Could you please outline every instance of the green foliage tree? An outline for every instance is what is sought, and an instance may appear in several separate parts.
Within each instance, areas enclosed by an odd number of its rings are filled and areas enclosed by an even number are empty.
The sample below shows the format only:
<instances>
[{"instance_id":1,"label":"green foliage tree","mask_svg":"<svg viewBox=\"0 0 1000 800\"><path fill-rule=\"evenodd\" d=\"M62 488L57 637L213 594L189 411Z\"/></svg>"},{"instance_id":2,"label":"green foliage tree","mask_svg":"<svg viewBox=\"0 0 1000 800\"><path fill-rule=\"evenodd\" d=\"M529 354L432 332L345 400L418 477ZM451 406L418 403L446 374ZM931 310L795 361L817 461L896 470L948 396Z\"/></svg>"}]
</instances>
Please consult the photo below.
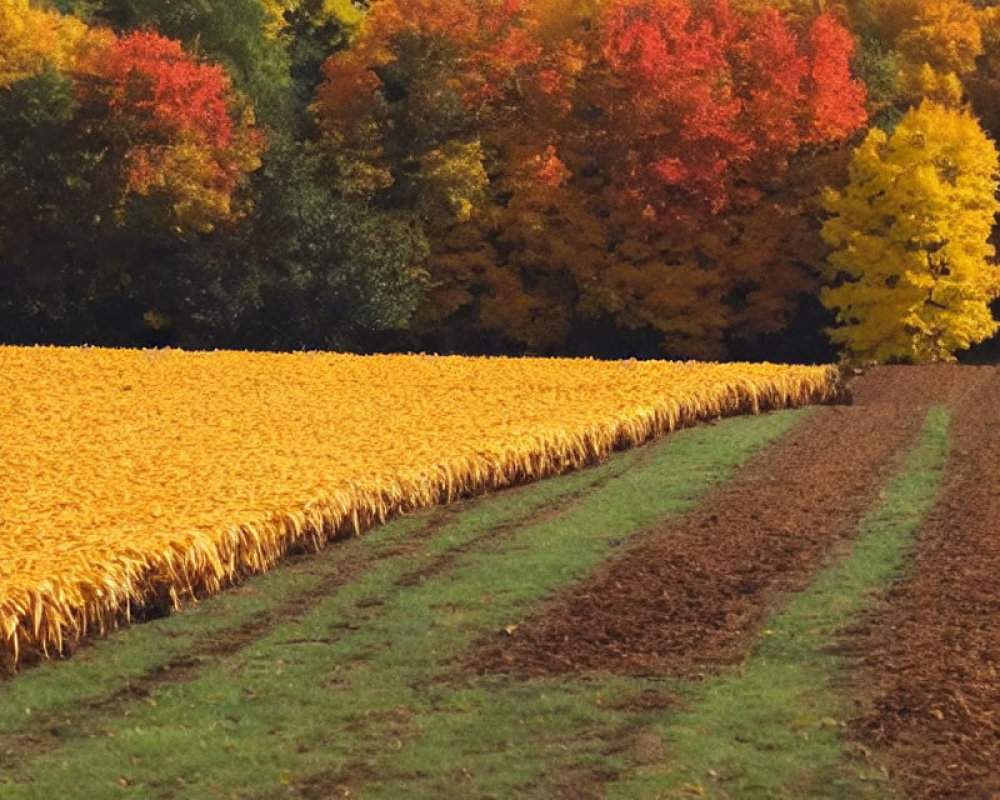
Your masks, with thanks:
<instances>
[{"instance_id":1,"label":"green foliage tree","mask_svg":"<svg viewBox=\"0 0 1000 800\"><path fill-rule=\"evenodd\" d=\"M77 262L77 247L68 255L67 243L79 241L79 231L92 231L93 205L101 189L94 177L101 155L78 145L76 121L79 105L70 79L49 67L36 74L15 82L0 91L0 328L10 340L30 340L33 330L44 336L52 334L50 321L74 315L85 302L92 276Z\"/></svg>"},{"instance_id":2,"label":"green foliage tree","mask_svg":"<svg viewBox=\"0 0 1000 800\"><path fill-rule=\"evenodd\" d=\"M364 198L340 196L319 179L325 164L313 147L281 136L273 140L251 189L252 208L241 224L203 241L198 249L187 252L178 268L189 290L159 299L162 317L177 321L177 342L182 345L266 349L364 348L366 339L374 333L406 326L421 295L426 242L404 214L374 207Z\"/></svg>"},{"instance_id":3,"label":"green foliage tree","mask_svg":"<svg viewBox=\"0 0 1000 800\"><path fill-rule=\"evenodd\" d=\"M830 332L848 359L874 362L952 360L955 352L990 337L998 328L988 305L1000 292L998 270L989 260L995 251L988 241L999 205L996 199L998 160L996 149L971 114L926 102L907 113L891 136L874 128L854 153L850 168L850 183L843 192L827 190L824 207L832 215L822 228L822 236L832 249L822 302L836 312L839 326Z\"/></svg>"},{"instance_id":4,"label":"green foliage tree","mask_svg":"<svg viewBox=\"0 0 1000 800\"><path fill-rule=\"evenodd\" d=\"M253 99L258 119L270 128L283 128L290 122L292 112L288 56L284 44L269 33L270 16L259 0L170 0L90 0L90 15L96 22L108 25L117 31L152 30L183 43L188 50L223 66L238 89Z\"/></svg>"}]
</instances>

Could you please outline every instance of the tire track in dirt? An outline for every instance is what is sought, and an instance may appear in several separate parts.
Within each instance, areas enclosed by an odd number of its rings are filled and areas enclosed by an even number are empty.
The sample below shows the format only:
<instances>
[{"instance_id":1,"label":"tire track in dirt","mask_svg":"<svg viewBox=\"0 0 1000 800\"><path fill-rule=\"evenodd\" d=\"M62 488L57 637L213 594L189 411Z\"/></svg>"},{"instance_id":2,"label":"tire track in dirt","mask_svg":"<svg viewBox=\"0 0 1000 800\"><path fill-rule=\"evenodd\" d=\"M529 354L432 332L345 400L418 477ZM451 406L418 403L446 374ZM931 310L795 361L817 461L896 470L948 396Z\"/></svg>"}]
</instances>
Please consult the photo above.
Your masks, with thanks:
<instances>
[{"instance_id":1,"label":"tire track in dirt","mask_svg":"<svg viewBox=\"0 0 1000 800\"><path fill-rule=\"evenodd\" d=\"M89 698L72 708L34 714L19 730L0 734L0 771L11 766L7 759L23 759L26 753L50 752L61 743L69 730L74 736L98 734L106 720L123 716L132 705L151 697L165 686L184 683L195 679L205 667L246 648L281 624L301 618L323 597L360 578L382 561L414 553L455 515L448 509L443 509L431 517L404 542L367 558L361 552L356 560L338 562L324 569L319 581L305 589L291 592L274 606L242 623L194 636L189 647L165 661L125 681L109 693ZM314 554L293 554L282 568L309 570ZM85 641L79 647L84 650L93 646L93 642Z\"/></svg>"},{"instance_id":2,"label":"tire track in dirt","mask_svg":"<svg viewBox=\"0 0 1000 800\"><path fill-rule=\"evenodd\" d=\"M126 715L133 704L149 699L165 686L195 681L204 669L246 649L281 626L301 620L329 595L365 576L384 563L395 560L404 564L415 559L433 539L455 522L482 498L474 498L433 508L425 523L398 542L370 552L353 544L353 556L336 558L330 563L318 562L315 552L294 553L281 568L288 570L301 570L308 576L316 576L320 580L288 593L271 608L256 615L242 623L194 636L190 646L180 653L123 683L107 694L90 698L71 709L36 713L17 731L0 734L0 772L8 766L8 759L23 757L25 753L49 752L61 743L68 730L98 736L105 721ZM423 565L402 574L395 584L402 587L416 585L453 567L460 555L488 541L492 546L514 535L517 531L565 515L589 494L622 477L628 468L620 465L593 478L580 487L556 496L547 505L533 506L478 535L437 555L431 566ZM380 613L381 602L366 599L356 604L357 617L343 622L343 635L360 628L366 620ZM648 461L654 449L646 447L631 463L632 470ZM532 488L527 486L504 490L507 495ZM316 643L313 639L291 640L284 644ZM84 641L79 649L93 647L93 642ZM331 547L351 548L351 541Z\"/></svg>"},{"instance_id":3,"label":"tire track in dirt","mask_svg":"<svg viewBox=\"0 0 1000 800\"><path fill-rule=\"evenodd\" d=\"M820 567L832 545L857 535L859 521L878 503L882 485L895 472L901 456L918 435L929 407L953 397L956 368L944 365L924 368L888 367L871 371L853 382L854 405L822 408L777 443L754 457L731 481L708 494L695 510L641 537L618 557L603 564L587 579L558 595L522 624L514 636L487 644L464 660L463 665L477 673L500 672L534 676L607 672L627 674L694 674L742 658L774 600L784 594L802 589Z\"/></svg>"},{"instance_id":4,"label":"tire track in dirt","mask_svg":"<svg viewBox=\"0 0 1000 800\"><path fill-rule=\"evenodd\" d=\"M862 657L861 667L852 677L866 698L849 730L854 738L875 751L873 760L887 759L890 772L906 798L1000 798L1000 515L1000 369L964 367L962 384L968 392L955 403L951 433L952 448L941 496L922 527L907 577L892 587L884 603L870 615L849 640L849 649Z\"/></svg>"},{"instance_id":5,"label":"tire track in dirt","mask_svg":"<svg viewBox=\"0 0 1000 800\"><path fill-rule=\"evenodd\" d=\"M614 480L619 479L626 470L616 469L576 490L557 497L545 506L537 508L525 516L514 518L484 531L460 544L452 546L445 552L438 554L430 564L420 565L402 575L394 581L394 586L405 589L444 574L455 568L462 557L485 546L498 547L520 530L553 521L570 512L592 493L601 490ZM653 447L646 447L638 451L629 469L633 470L641 468L652 457ZM460 512L454 511L454 516L458 516ZM451 510L455 506L445 506Z\"/></svg>"}]
</instances>

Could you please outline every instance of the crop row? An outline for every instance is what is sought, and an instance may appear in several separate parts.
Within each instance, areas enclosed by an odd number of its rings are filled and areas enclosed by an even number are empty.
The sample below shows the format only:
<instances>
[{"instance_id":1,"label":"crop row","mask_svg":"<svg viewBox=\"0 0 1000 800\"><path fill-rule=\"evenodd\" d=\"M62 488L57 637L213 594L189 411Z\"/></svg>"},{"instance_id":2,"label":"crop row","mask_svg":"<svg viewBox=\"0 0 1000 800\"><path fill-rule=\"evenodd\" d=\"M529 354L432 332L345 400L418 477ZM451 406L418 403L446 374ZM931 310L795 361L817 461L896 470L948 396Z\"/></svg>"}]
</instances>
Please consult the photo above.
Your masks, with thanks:
<instances>
[{"instance_id":1,"label":"crop row","mask_svg":"<svg viewBox=\"0 0 1000 800\"><path fill-rule=\"evenodd\" d=\"M268 568L291 550L314 548L416 508L581 467L668 431L714 417L832 400L840 390L835 368L740 364L439 357L416 355L359 356L323 353L282 354L0 347L0 393L7 405L0 433L0 665L13 670L20 658L64 652L84 636L128 621L136 609L156 603L180 604Z\"/></svg>"}]
</instances>

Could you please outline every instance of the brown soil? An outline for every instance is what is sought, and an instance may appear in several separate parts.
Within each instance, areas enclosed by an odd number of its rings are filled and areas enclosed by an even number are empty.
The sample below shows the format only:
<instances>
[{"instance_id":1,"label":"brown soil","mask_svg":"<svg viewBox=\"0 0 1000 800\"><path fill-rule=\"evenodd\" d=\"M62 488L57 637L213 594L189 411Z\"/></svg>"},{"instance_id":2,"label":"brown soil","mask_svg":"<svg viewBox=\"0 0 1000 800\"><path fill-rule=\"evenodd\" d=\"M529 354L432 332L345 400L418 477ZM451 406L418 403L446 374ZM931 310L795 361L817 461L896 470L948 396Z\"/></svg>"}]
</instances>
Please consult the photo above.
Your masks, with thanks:
<instances>
[{"instance_id":1,"label":"brown soil","mask_svg":"<svg viewBox=\"0 0 1000 800\"><path fill-rule=\"evenodd\" d=\"M521 624L515 635L485 644L466 664L477 672L504 672L533 676L603 672L634 674L694 674L741 658L774 601L783 594L803 588L822 565L831 548L856 534L860 519L878 503L881 486L898 465L901 455L915 440L930 405L955 399L961 391L958 368L940 366L924 368L881 368L853 381L854 405L822 408L775 445L758 454L729 482L711 493L695 510L639 538L619 556L602 564L589 578L558 595L538 613Z\"/></svg>"},{"instance_id":2,"label":"brown soil","mask_svg":"<svg viewBox=\"0 0 1000 800\"><path fill-rule=\"evenodd\" d=\"M964 369L971 390L955 404L952 426L952 449L941 497L923 526L909 577L891 590L886 604L869 617L851 642L853 651L863 654L863 666L856 677L871 693L852 726L852 734L877 752L887 753L890 771L906 798L1000 798L1000 526L1000 369Z\"/></svg>"}]
</instances>

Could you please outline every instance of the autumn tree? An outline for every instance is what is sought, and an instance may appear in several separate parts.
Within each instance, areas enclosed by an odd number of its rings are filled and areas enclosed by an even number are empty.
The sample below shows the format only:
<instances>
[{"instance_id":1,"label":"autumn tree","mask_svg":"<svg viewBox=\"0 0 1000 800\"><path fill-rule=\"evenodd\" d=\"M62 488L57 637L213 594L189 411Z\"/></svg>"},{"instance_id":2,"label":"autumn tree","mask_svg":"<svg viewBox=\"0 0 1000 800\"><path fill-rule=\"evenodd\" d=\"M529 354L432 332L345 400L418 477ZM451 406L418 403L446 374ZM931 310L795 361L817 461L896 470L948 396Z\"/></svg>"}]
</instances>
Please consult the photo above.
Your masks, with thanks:
<instances>
[{"instance_id":1,"label":"autumn tree","mask_svg":"<svg viewBox=\"0 0 1000 800\"><path fill-rule=\"evenodd\" d=\"M964 98L963 79L975 70L976 60L983 52L982 36L979 13L973 6L962 0L923 0L912 22L897 38L896 45L903 57L902 82L909 98L916 101L924 98L948 105L958 105Z\"/></svg>"},{"instance_id":2,"label":"autumn tree","mask_svg":"<svg viewBox=\"0 0 1000 800\"><path fill-rule=\"evenodd\" d=\"M119 36L106 29L91 28L26 2L15 6L16 15L3 14L18 29L38 32L31 42L19 41L21 52L37 51L37 58L16 56L23 66L0 93L0 244L4 265L0 278L6 321L18 330L50 331L45 337L62 340L71 333L101 340L100 320L121 319L126 328L152 311L155 296L184 287L172 284L163 250L238 218L237 194L246 174L257 167L264 139L253 126L253 119L221 68L196 60L177 43L150 31Z\"/></svg>"},{"instance_id":3,"label":"autumn tree","mask_svg":"<svg viewBox=\"0 0 1000 800\"><path fill-rule=\"evenodd\" d=\"M214 223L235 213L231 200L242 177L257 167L264 139L254 126L253 113L233 90L223 68L195 60L178 42L148 31L118 36L107 30L93 30L74 19L30 6L26 1L0 12L0 38L5 30L19 45L0 56L0 65L8 91L1 99L13 100L20 95L20 84L48 71L73 85L70 106L79 130L66 132L67 144L93 153L91 182L104 191L90 197L93 215L121 220L130 197L156 195L165 202L164 223L179 232L211 229ZM11 143L18 153L24 153L21 143ZM23 41L24 34L31 33L31 41Z\"/></svg>"},{"instance_id":4,"label":"autumn tree","mask_svg":"<svg viewBox=\"0 0 1000 800\"><path fill-rule=\"evenodd\" d=\"M170 0L88 0L90 17L97 23L109 27L124 37L136 31L151 31L181 43L186 51L201 60L221 66L237 91L252 99L256 117L271 129L284 129L292 120L294 109L289 71L289 56L285 43L272 35L274 8L261 0Z\"/></svg>"},{"instance_id":5,"label":"autumn tree","mask_svg":"<svg viewBox=\"0 0 1000 800\"><path fill-rule=\"evenodd\" d=\"M721 2L700 13L685 0L619 0L605 5L599 24L603 59L620 87L611 97L606 114L612 121L612 130L628 147L616 163L623 185L634 194L648 216L662 217L672 227L687 220L697 222L730 206L745 186L752 196L763 177L782 167L787 157L805 144L816 144L845 137L865 121L863 85L850 79L849 60L854 46L848 33L829 16L818 16L800 38L772 8L750 17L736 15Z\"/></svg>"},{"instance_id":6,"label":"autumn tree","mask_svg":"<svg viewBox=\"0 0 1000 800\"><path fill-rule=\"evenodd\" d=\"M341 188L348 193L367 194L384 191L387 202L415 207L427 222L440 212L466 217L485 182L482 120L502 105L506 93L516 81L530 82L531 67L542 55L526 24L521 2L488 0L383 0L367 14L350 49L331 58L324 67L325 79L318 92L316 108ZM544 144L536 144L535 153L544 150Z\"/></svg>"},{"instance_id":7,"label":"autumn tree","mask_svg":"<svg viewBox=\"0 0 1000 800\"><path fill-rule=\"evenodd\" d=\"M158 195L169 205L168 222L179 233L211 230L216 222L234 214L233 195L243 176L259 167L264 138L254 129L252 111L240 105L221 66L196 62L177 42L154 33L138 32L117 39L80 68L91 73L82 93L85 103L95 104L106 119L107 145L123 159L125 180L119 212L123 214L131 197Z\"/></svg>"},{"instance_id":8,"label":"autumn tree","mask_svg":"<svg viewBox=\"0 0 1000 800\"><path fill-rule=\"evenodd\" d=\"M971 4L962 0L923 0L916 8L916 13L897 37L896 45L907 60L914 64L925 62L938 73L953 73L960 77L974 70L976 58L982 54L982 37L978 10Z\"/></svg>"},{"instance_id":9,"label":"autumn tree","mask_svg":"<svg viewBox=\"0 0 1000 800\"><path fill-rule=\"evenodd\" d=\"M702 11L686 3L667 0L655 5L625 1L604 5L599 27L602 62L611 71L602 126L607 132L606 168L613 186L641 213L616 236L615 256L628 259L599 274L592 285L615 302L631 297L615 316L625 325L645 324L663 332L671 352L706 357L724 354L728 336L746 337L778 330L793 314L797 297L808 291L811 280L789 245L809 229L802 212L809 206L788 185L790 160L807 145L815 152L843 140L865 121L864 87L849 74L853 44L847 31L829 15L819 15L796 30L771 8L741 16L720 3Z\"/></svg>"},{"instance_id":10,"label":"autumn tree","mask_svg":"<svg viewBox=\"0 0 1000 800\"><path fill-rule=\"evenodd\" d=\"M337 194L391 213L409 216L412 225L441 251L447 238L476 237L487 204L491 169L533 170L548 152L546 141L537 140L537 127L526 125L518 138L505 141L502 153L494 133L515 129L509 117L524 109L524 95L543 91L536 80L545 57L522 3L487 0L461 0L406 2L387 0L371 6L349 48L333 57L324 65L324 80L317 95L316 111L323 135L332 187ZM446 292L452 277L444 272L432 278L432 288ZM437 296L425 304L425 312L437 305ZM462 286L454 286L455 298L463 294Z\"/></svg>"},{"instance_id":11,"label":"autumn tree","mask_svg":"<svg viewBox=\"0 0 1000 800\"><path fill-rule=\"evenodd\" d=\"M999 326L990 313L989 302L1000 293L1000 279L990 259L995 253L988 240L999 205L996 199L998 159L996 149L970 114L926 102L906 115L891 136L874 128L852 156L849 186L842 192L828 191L825 204L831 216L822 229L823 237L834 250L829 258L828 287L822 293L823 302L837 313L838 326L830 333L849 359L874 362L951 360L954 353L991 336Z\"/></svg>"},{"instance_id":12,"label":"autumn tree","mask_svg":"<svg viewBox=\"0 0 1000 800\"><path fill-rule=\"evenodd\" d=\"M317 106L340 183L386 203L414 210L431 243L428 295L419 315L423 329L459 327L479 343L492 337L545 353L570 349L583 330L609 321L623 329L656 330L672 354L721 355L729 337L779 330L813 284L794 253L809 225L805 191L786 207L779 200L790 161L806 148L818 155L859 128L865 119L863 86L850 75L851 37L831 15L814 15L791 24L771 8L742 14L721 3L556 0L534 3L452 0L447 3L408 3L406 16L389 0L373 5L350 49L328 62Z\"/></svg>"},{"instance_id":13,"label":"autumn tree","mask_svg":"<svg viewBox=\"0 0 1000 800\"><path fill-rule=\"evenodd\" d=\"M982 14L975 4L964 0L874 0L865 6L866 21L857 29L862 42L862 52L868 56L866 66L875 66L879 58L886 67L895 59L895 101L900 113L925 98L957 108L966 98L966 80L974 75L979 58L983 55L983 26ZM888 83L889 73L868 72L884 85ZM889 99L891 94L886 87L875 89L880 96Z\"/></svg>"},{"instance_id":14,"label":"autumn tree","mask_svg":"<svg viewBox=\"0 0 1000 800\"><path fill-rule=\"evenodd\" d=\"M42 8L36 8L27 0L6 0L0 7L0 87L6 87L17 81L34 76L48 68L58 71L64 71L72 67L90 50L108 39L107 32L93 30L79 19Z\"/></svg>"}]
</instances>

